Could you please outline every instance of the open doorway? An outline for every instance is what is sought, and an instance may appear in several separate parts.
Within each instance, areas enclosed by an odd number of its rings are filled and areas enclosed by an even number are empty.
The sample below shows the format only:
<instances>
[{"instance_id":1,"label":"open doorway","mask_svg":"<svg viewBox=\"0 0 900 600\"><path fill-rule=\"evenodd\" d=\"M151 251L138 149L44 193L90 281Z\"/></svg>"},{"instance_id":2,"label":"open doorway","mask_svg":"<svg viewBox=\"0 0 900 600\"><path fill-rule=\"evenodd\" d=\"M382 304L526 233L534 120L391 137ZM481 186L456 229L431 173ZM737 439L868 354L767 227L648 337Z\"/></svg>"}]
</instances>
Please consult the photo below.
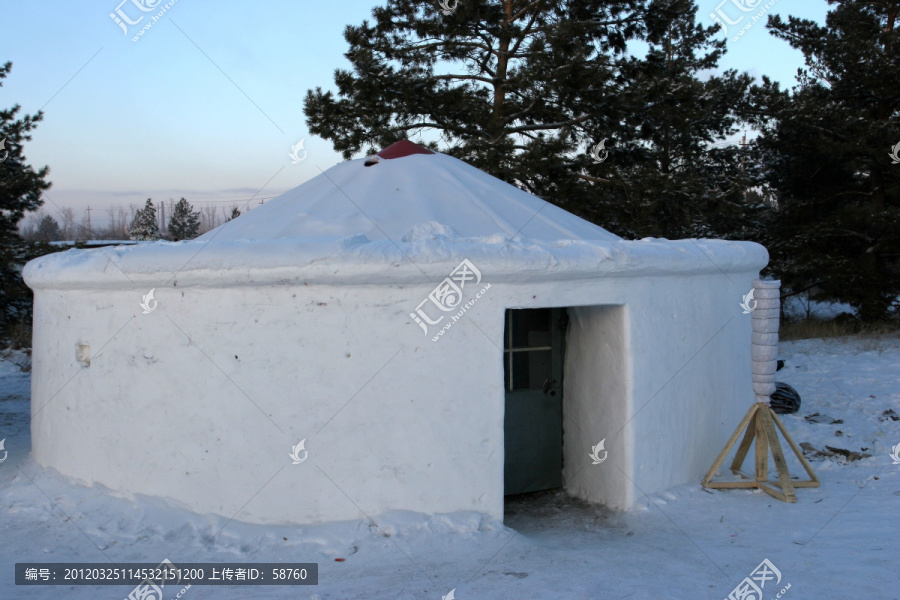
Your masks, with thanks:
<instances>
[{"instance_id":1,"label":"open doorway","mask_svg":"<svg viewBox=\"0 0 900 600\"><path fill-rule=\"evenodd\" d=\"M506 311L504 346L505 414L504 423L505 454L504 463L504 494L508 496L563 487L563 372L566 330L568 319L565 308L543 308L538 309L510 309Z\"/></svg>"}]
</instances>

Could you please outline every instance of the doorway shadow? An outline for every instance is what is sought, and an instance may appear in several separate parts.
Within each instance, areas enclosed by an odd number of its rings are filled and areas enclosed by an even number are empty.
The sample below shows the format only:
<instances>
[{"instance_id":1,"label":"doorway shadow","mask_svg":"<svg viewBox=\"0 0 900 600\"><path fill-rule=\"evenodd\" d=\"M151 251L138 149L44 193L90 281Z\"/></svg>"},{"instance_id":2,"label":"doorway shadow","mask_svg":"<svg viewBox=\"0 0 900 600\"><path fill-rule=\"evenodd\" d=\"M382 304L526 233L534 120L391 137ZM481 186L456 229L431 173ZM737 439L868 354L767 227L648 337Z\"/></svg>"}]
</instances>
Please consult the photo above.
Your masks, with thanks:
<instances>
[{"instance_id":1,"label":"doorway shadow","mask_svg":"<svg viewBox=\"0 0 900 600\"><path fill-rule=\"evenodd\" d=\"M504 525L528 537L542 537L547 534L603 532L623 527L620 512L570 496L561 488L507 496L504 503Z\"/></svg>"}]
</instances>

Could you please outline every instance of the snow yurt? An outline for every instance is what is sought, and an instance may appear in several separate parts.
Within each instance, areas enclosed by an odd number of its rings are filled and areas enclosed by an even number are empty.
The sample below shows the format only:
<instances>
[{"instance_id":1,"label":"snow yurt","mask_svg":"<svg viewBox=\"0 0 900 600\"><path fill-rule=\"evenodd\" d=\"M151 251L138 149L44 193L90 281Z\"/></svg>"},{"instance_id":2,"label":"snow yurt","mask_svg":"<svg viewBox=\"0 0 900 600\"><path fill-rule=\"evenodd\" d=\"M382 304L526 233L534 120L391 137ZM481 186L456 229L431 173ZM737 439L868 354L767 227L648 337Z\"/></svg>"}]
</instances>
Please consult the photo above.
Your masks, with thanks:
<instances>
[{"instance_id":1,"label":"snow yurt","mask_svg":"<svg viewBox=\"0 0 900 600\"><path fill-rule=\"evenodd\" d=\"M712 240L626 240L451 157L402 141L367 159L348 161L192 241L62 252L33 260L24 275L35 294L32 396L33 460L85 485L99 484L118 494L161 497L181 507L259 523L305 523L357 519L399 509L430 514L473 510L502 519L506 495L558 488L592 502L626 510L648 494L700 478L752 400L750 320L738 304L768 260L765 249L753 243Z\"/></svg>"}]
</instances>

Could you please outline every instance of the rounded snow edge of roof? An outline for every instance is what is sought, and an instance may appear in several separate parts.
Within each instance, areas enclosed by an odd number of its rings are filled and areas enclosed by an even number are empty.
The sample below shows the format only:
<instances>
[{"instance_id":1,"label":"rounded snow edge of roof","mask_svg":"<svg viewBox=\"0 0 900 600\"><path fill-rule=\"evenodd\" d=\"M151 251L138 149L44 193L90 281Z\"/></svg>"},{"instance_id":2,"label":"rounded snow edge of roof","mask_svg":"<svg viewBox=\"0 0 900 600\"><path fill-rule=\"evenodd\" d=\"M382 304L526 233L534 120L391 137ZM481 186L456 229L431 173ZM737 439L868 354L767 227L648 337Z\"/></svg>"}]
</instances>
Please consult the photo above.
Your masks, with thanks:
<instances>
[{"instance_id":1,"label":"rounded snow edge of roof","mask_svg":"<svg viewBox=\"0 0 900 600\"><path fill-rule=\"evenodd\" d=\"M465 260L469 260L488 282L556 281L619 277L662 276L733 273L762 270L768 263L768 251L755 242L716 240L664 240L650 239L599 243L579 242L518 245L473 244L463 247L427 248L427 252L413 244L398 245L385 241L350 246L299 243L295 240L279 240L263 243L224 242L204 261L204 242L156 243L98 249L71 250L34 259L23 268L24 281L33 289L140 289L165 285L220 287L304 284L345 285L402 285L440 282Z\"/></svg>"}]
</instances>

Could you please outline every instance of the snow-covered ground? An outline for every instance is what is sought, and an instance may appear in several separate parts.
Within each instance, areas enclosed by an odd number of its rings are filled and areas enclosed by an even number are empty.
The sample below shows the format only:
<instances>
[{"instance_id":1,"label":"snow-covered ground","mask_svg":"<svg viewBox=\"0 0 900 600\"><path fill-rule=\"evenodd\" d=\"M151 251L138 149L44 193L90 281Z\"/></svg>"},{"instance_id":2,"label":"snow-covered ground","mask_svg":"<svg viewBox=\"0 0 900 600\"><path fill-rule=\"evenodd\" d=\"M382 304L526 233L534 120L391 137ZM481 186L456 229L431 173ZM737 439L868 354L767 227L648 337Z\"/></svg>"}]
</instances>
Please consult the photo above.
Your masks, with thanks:
<instances>
[{"instance_id":1,"label":"snow-covered ground","mask_svg":"<svg viewBox=\"0 0 900 600\"><path fill-rule=\"evenodd\" d=\"M797 442L872 455L852 462L830 449L812 463L823 485L817 489L799 489L797 504L785 504L757 491L705 491L696 483L646 498L639 509L623 514L588 505L553 492L507 503L506 525L474 514L427 516L405 513L382 514L374 520L304 527L249 525L211 516L198 516L149 498L116 498L102 488L82 488L30 461L29 416L27 357L17 352L0 359L0 436L9 455L0 465L0 599L120 600L127 596L132 586L14 586L13 565L17 562L161 562L319 562L318 587L248 587L194 586L182 594L182 599L440 599L445 596L460 600L559 599L723 599L766 558L781 572L781 583L767 582L762 599L769 600L790 584L781 598L864 598L868 600L900 598L900 467L888 456L900 442L900 423L884 412L900 413L900 337L878 339L806 340L781 344L786 365L778 379L794 386L804 399L799 414L781 417ZM146 451L155 451L150 431ZM167 588L167 600L182 590ZM616 468L613 456L603 467ZM803 474L795 463L791 473Z\"/></svg>"}]
</instances>

